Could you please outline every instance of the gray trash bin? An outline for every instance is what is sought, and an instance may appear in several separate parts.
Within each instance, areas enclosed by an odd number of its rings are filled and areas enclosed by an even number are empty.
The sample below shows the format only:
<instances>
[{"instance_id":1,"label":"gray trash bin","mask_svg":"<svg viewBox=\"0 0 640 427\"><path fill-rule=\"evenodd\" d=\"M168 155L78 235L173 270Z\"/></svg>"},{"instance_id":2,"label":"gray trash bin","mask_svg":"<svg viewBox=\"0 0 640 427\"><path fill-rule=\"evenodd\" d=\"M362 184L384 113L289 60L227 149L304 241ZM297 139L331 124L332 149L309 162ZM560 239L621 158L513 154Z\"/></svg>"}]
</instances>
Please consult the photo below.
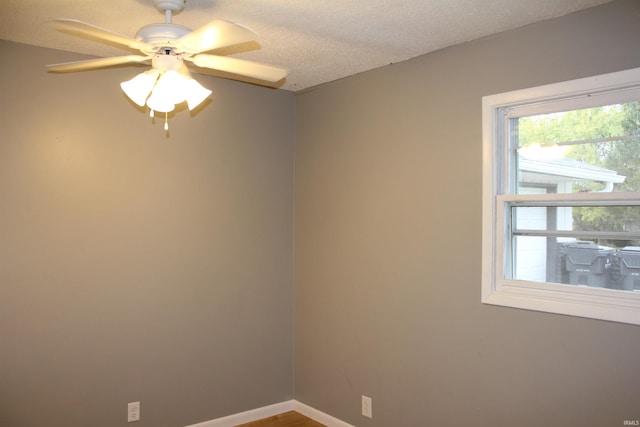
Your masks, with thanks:
<instances>
[{"instance_id":1,"label":"gray trash bin","mask_svg":"<svg viewBox=\"0 0 640 427\"><path fill-rule=\"evenodd\" d=\"M619 260L620 272L623 281L622 288L625 290L640 290L640 247L636 246L627 246L619 251L617 255Z\"/></svg>"},{"instance_id":2,"label":"gray trash bin","mask_svg":"<svg viewBox=\"0 0 640 427\"><path fill-rule=\"evenodd\" d=\"M614 252L613 248L598 245L593 242L585 242L580 241L566 245L566 268L569 274L569 284L590 286L597 287L605 287L607 278L606 270L610 264L610 257Z\"/></svg>"}]
</instances>

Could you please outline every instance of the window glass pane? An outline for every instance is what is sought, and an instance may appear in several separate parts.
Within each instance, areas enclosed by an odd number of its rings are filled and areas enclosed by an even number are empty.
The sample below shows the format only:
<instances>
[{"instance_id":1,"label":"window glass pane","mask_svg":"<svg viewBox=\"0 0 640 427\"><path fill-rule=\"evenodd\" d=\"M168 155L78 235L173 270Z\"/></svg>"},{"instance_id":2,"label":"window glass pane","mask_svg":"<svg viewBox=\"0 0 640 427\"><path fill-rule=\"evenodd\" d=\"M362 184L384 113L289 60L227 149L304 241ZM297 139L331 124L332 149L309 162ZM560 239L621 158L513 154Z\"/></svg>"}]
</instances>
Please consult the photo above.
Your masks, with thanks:
<instances>
[{"instance_id":1,"label":"window glass pane","mask_svg":"<svg viewBox=\"0 0 640 427\"><path fill-rule=\"evenodd\" d=\"M513 272L511 278L521 280L640 291L640 206L555 206L511 207L513 229L509 271Z\"/></svg>"},{"instance_id":2,"label":"window glass pane","mask_svg":"<svg viewBox=\"0 0 640 427\"><path fill-rule=\"evenodd\" d=\"M529 194L543 190L547 193L565 193L609 191L640 191L640 101L516 118L509 119L511 148L513 146L517 181L516 193Z\"/></svg>"},{"instance_id":3,"label":"window glass pane","mask_svg":"<svg viewBox=\"0 0 640 427\"><path fill-rule=\"evenodd\" d=\"M548 282L573 286L582 286L604 288L636 292L640 292L640 246L622 246L627 242L607 240L606 245L596 239L586 240L561 241L557 238L537 236L515 236L514 241L514 250L517 254L513 264L513 279L540 282Z\"/></svg>"}]
</instances>

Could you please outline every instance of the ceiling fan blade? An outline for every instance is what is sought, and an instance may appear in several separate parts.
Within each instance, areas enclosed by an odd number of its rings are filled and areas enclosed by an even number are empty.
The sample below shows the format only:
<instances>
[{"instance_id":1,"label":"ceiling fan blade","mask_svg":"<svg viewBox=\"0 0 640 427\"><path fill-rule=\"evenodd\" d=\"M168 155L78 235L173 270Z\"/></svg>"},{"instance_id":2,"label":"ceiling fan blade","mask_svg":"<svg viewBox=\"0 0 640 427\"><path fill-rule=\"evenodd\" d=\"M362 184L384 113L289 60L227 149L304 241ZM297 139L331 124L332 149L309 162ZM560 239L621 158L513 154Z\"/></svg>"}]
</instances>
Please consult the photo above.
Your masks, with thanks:
<instances>
[{"instance_id":1,"label":"ceiling fan blade","mask_svg":"<svg viewBox=\"0 0 640 427\"><path fill-rule=\"evenodd\" d=\"M247 60L231 57L204 54L200 54L193 57L193 63L198 66L245 76L269 82L276 82L281 80L288 74L288 70L273 66Z\"/></svg>"},{"instance_id":2,"label":"ceiling fan blade","mask_svg":"<svg viewBox=\"0 0 640 427\"><path fill-rule=\"evenodd\" d=\"M54 64L47 65L48 70L52 72L69 72L80 71L129 63L142 62L151 59L147 56L135 55L130 55L126 56L122 56L88 60Z\"/></svg>"},{"instance_id":3,"label":"ceiling fan blade","mask_svg":"<svg viewBox=\"0 0 640 427\"><path fill-rule=\"evenodd\" d=\"M221 20L215 20L183 36L176 41L176 44L179 49L190 54L194 54L220 48L248 42L256 40L259 36L252 30L242 25L227 21Z\"/></svg>"},{"instance_id":4,"label":"ceiling fan blade","mask_svg":"<svg viewBox=\"0 0 640 427\"><path fill-rule=\"evenodd\" d=\"M64 18L59 18L54 20L57 27L61 30L75 32L101 40L107 41L130 48L137 48L141 44L134 38L111 31L79 20Z\"/></svg>"}]
</instances>

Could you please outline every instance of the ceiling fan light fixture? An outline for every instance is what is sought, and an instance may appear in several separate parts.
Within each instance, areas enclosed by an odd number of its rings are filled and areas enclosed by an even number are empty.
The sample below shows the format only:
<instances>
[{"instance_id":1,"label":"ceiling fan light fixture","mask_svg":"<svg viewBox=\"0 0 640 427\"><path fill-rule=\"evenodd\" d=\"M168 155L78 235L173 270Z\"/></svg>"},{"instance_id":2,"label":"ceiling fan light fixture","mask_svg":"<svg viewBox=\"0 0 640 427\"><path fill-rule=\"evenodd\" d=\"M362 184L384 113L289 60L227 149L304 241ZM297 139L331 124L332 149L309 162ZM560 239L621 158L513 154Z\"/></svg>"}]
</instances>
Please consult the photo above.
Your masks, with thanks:
<instances>
[{"instance_id":1,"label":"ceiling fan light fixture","mask_svg":"<svg viewBox=\"0 0 640 427\"><path fill-rule=\"evenodd\" d=\"M150 70L140 74L128 81L121 83L122 89L132 101L141 106L147 105L151 110L159 112L166 112L173 111L176 105L185 101L190 111L202 103L212 92L212 91L204 87L191 77L186 69L181 72L174 70L169 70L162 73L156 70Z\"/></svg>"}]
</instances>

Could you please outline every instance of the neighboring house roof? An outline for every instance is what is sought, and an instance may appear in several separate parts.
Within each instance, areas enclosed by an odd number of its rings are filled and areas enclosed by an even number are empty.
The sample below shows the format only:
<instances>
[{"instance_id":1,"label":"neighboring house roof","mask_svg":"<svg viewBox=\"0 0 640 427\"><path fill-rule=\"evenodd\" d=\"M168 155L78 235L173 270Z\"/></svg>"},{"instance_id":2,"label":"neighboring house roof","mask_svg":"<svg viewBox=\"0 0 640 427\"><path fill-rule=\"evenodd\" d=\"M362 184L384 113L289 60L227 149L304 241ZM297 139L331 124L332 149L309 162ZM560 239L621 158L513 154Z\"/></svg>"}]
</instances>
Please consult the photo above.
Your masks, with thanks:
<instances>
[{"instance_id":1,"label":"neighboring house roof","mask_svg":"<svg viewBox=\"0 0 640 427\"><path fill-rule=\"evenodd\" d=\"M622 183L626 178L615 171L596 166L583 162L568 158L562 158L550 160L533 160L520 155L519 160L519 168L523 175L521 179L526 182L543 183L555 183L580 180L584 180L611 183Z\"/></svg>"}]
</instances>

